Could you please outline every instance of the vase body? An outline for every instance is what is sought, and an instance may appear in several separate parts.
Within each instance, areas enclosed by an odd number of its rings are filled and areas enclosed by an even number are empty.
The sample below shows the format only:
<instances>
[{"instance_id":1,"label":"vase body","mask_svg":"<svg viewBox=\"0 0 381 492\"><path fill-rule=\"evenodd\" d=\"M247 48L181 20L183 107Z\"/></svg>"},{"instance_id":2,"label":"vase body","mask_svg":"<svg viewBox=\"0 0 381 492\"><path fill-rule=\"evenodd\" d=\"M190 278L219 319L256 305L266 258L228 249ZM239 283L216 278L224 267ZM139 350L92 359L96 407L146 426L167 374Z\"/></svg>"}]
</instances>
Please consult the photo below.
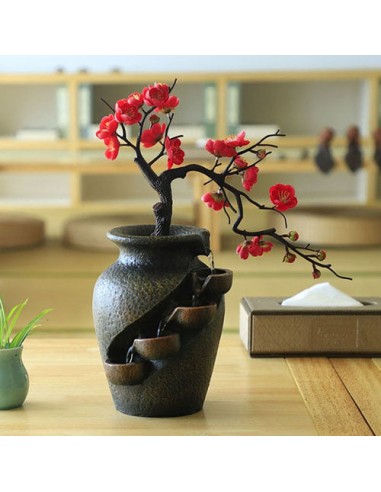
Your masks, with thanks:
<instances>
[{"instance_id":1,"label":"vase body","mask_svg":"<svg viewBox=\"0 0 381 492\"><path fill-rule=\"evenodd\" d=\"M0 410L5 410L15 408L21 406L24 402L28 393L29 387L29 380L28 375L22 360L22 347L0 350Z\"/></svg>"},{"instance_id":2,"label":"vase body","mask_svg":"<svg viewBox=\"0 0 381 492\"><path fill-rule=\"evenodd\" d=\"M192 275L200 269L205 270L206 265L198 259L199 255L209 255L209 231L189 226L172 226L170 236L151 236L152 226L129 226L111 230L107 237L119 246L120 253L117 261L101 274L94 287L93 304L94 323L100 352L116 410L132 415L151 417L169 417L194 413L202 409L213 370L224 318L224 297L220 294L201 300L207 312L204 316L197 315L202 320L195 329L191 323L179 321L176 309L184 305L192 315L194 308L189 304L192 299L194 282ZM164 319L168 321L163 336L158 335ZM128 358L133 352L133 360Z\"/></svg>"}]
</instances>

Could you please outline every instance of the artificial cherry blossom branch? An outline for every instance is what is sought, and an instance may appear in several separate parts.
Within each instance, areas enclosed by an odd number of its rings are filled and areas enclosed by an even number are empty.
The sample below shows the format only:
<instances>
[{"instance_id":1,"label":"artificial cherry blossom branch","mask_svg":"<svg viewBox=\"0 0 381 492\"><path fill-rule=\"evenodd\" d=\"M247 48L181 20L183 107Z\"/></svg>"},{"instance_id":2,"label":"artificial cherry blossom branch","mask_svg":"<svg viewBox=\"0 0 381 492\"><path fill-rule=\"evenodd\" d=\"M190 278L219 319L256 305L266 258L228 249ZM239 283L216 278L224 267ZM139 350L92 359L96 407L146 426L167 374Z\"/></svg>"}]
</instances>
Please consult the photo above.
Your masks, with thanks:
<instances>
[{"instance_id":1,"label":"artificial cherry blossom branch","mask_svg":"<svg viewBox=\"0 0 381 492\"><path fill-rule=\"evenodd\" d=\"M285 211L296 206L297 202L294 189L291 185L277 184L269 188L269 196L272 206L262 205L247 194L256 183L259 169L258 165L270 152L264 148L277 148L277 145L268 142L269 138L286 136L278 130L265 136L253 144L246 138L245 131L222 139L208 139L205 146L206 150L216 158L212 168L197 164L188 164L178 168L184 161L184 152L181 148L180 134L171 138L169 134L174 115L173 111L177 106L180 100L171 94L177 82L176 78L171 86L157 83L116 102L114 109L103 100L112 113L102 119L97 135L106 145L105 157L112 160L117 158L120 146L131 147L135 152L135 162L151 186L158 194L160 201L153 206L156 222L154 235L169 235L173 206L172 191L172 182L177 179L183 179L193 171L208 178L207 183L215 182L216 190L203 195L202 200L210 207L217 211L223 209L230 223L229 209L237 216L232 226L233 232L242 237L244 241L236 249L241 258L247 259L249 255L260 256L265 252L271 251L273 244L264 240L264 236L271 238L284 246L286 252L283 260L291 264L298 256L312 264L314 278L319 278L320 274L319 268L328 270L338 277L345 279L349 278L336 273L331 264L322 263L326 255L324 251L311 249L310 245L302 246L296 244L299 235L293 230L287 235L279 235L274 227L259 231L249 231L240 227L244 217L244 201L262 210L271 210L282 215L287 226ZM127 136L126 125L138 125L138 133L135 145ZM167 155L167 170L158 175L154 170L154 164ZM145 158L143 148L150 148L156 145L161 146L154 158L149 161ZM241 175L244 192L228 180ZM242 157L246 154L255 154L254 162L248 162ZM167 115L167 123L160 123L160 114ZM222 161L227 158L227 165L222 169Z\"/></svg>"}]
</instances>

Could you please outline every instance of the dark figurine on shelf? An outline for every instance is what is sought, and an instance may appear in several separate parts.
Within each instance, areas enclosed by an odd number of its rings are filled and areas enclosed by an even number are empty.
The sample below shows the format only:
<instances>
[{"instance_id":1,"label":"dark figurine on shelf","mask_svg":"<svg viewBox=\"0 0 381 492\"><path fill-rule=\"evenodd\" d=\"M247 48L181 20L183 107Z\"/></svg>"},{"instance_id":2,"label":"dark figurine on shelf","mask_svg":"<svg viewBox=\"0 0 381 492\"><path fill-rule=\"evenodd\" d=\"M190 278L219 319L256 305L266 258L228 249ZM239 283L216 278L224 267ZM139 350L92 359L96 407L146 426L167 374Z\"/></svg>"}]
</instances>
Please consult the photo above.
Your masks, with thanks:
<instances>
[{"instance_id":1,"label":"dark figurine on shelf","mask_svg":"<svg viewBox=\"0 0 381 492\"><path fill-rule=\"evenodd\" d=\"M315 162L318 167L323 173L327 173L331 171L335 163L331 151L331 144L335 134L334 129L327 127L322 130L316 155L315 156Z\"/></svg>"},{"instance_id":2,"label":"dark figurine on shelf","mask_svg":"<svg viewBox=\"0 0 381 492\"><path fill-rule=\"evenodd\" d=\"M378 167L381 169L381 127L375 130L373 134L375 147L374 154L374 159Z\"/></svg>"},{"instance_id":3,"label":"dark figurine on shelf","mask_svg":"<svg viewBox=\"0 0 381 492\"><path fill-rule=\"evenodd\" d=\"M360 132L358 126L353 125L348 128L347 133L348 148L345 157L345 161L349 169L353 172L355 172L362 167L363 163L363 159L362 152L360 145Z\"/></svg>"}]
</instances>

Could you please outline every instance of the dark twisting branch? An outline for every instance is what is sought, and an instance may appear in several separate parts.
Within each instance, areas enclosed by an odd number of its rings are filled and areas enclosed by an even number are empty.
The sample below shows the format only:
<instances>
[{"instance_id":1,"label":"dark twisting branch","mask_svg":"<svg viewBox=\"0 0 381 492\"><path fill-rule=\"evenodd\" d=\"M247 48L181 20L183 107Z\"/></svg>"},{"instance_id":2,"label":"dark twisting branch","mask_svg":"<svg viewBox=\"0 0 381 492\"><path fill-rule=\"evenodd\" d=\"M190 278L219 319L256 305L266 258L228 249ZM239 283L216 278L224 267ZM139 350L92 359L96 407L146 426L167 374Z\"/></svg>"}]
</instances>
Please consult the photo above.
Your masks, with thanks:
<instances>
[{"instance_id":1,"label":"dark twisting branch","mask_svg":"<svg viewBox=\"0 0 381 492\"><path fill-rule=\"evenodd\" d=\"M173 208L172 185L175 180L185 178L192 173L203 174L206 179L205 184L215 183L216 191L203 194L202 200L211 208L224 211L230 224L231 220L229 210L236 216L231 227L233 232L242 238L242 242L237 248L237 253L245 260L249 255L258 256L271 250L273 244L264 238L272 239L285 248L284 262L292 263L298 256L312 265L314 278L320 278L320 269L326 269L341 279L350 279L337 273L329 263L324 263L325 251L312 249L309 244L303 246L298 243L298 234L294 231L280 236L274 227L261 230L248 230L241 227L245 214L245 205L281 214L287 227L285 211L296 206L297 202L294 189L291 185L277 184L269 188L270 206L259 203L248 194L257 181L258 171L263 161L277 146L270 139L286 136L279 130L266 135L254 143L247 140L245 132L219 140L208 139L205 146L206 150L215 157L212 167L194 163L184 164L184 152L181 148L180 135L170 137L170 131L174 115L173 111L178 106L179 100L172 93L177 81L176 78L171 86L156 83L143 89L141 93L136 92L131 94L125 99L117 101L114 109L102 99L112 113L102 119L97 135L106 145L106 157L112 160L117 158L120 146L133 148L135 155L134 161L153 189L157 192L160 201L153 206L156 224L153 235L169 235ZM165 156L169 168L159 174L154 169L156 163ZM126 126L137 125L138 132L135 144L127 135ZM159 145L159 149L149 161L145 156L145 149ZM233 178L241 177L243 189L239 188ZM164 114L166 118L166 125L160 121Z\"/></svg>"}]
</instances>

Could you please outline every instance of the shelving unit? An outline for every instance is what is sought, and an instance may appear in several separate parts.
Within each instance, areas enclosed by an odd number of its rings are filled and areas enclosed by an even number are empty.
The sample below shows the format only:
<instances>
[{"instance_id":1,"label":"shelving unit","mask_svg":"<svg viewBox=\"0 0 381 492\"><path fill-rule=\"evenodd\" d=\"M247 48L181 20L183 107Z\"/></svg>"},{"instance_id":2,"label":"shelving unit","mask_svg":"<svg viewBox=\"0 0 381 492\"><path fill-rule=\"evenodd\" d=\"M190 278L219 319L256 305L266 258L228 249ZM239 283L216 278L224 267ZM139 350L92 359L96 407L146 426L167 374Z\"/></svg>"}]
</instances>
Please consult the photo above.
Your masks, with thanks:
<instances>
[{"instance_id":1,"label":"shelving unit","mask_svg":"<svg viewBox=\"0 0 381 492\"><path fill-rule=\"evenodd\" d=\"M223 138L228 134L245 129L249 138L260 139L267 130L279 128L288 136L272 140L281 147L261 164L260 173L262 177L255 189L256 196L266 199L268 185L277 181L292 182L298 190L299 201L303 205L327 204L378 207L381 203L381 196L378 169L374 162L372 133L381 123L380 87L381 73L377 71L314 72L190 73L181 74L157 73L132 74L117 72L99 74L85 73L70 73L14 75L0 74L0 210L33 211L46 219L48 235L59 235L63 221L71 216L86 213L130 212L136 210L149 212L155 198L148 187L142 184L128 152L124 152L115 163L106 161L103 155L103 144L94 137L100 118L109 112L101 98L113 104L115 100L156 81L171 83L178 77L175 93L181 100L174 122L174 131L183 134L187 161L211 163L213 159L196 144L202 138ZM201 181L196 175L191 181L191 187L184 182L179 184L176 194L177 204L201 225L215 229L218 237L221 227L217 215L200 203ZM334 149L337 165L328 176L319 172L313 158L320 131L325 126L332 126L336 131ZM346 144L345 131L352 124L359 125L365 165L354 175L345 167L344 158ZM215 241L215 247L219 248L219 236Z\"/></svg>"}]
</instances>

